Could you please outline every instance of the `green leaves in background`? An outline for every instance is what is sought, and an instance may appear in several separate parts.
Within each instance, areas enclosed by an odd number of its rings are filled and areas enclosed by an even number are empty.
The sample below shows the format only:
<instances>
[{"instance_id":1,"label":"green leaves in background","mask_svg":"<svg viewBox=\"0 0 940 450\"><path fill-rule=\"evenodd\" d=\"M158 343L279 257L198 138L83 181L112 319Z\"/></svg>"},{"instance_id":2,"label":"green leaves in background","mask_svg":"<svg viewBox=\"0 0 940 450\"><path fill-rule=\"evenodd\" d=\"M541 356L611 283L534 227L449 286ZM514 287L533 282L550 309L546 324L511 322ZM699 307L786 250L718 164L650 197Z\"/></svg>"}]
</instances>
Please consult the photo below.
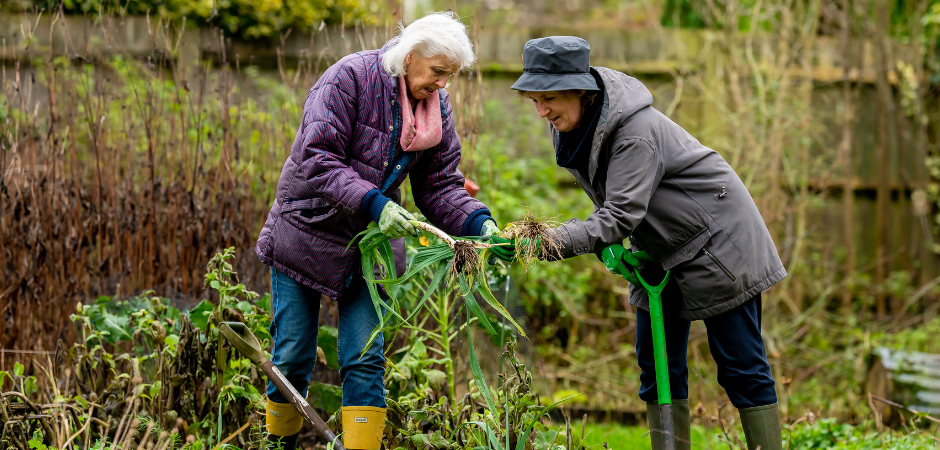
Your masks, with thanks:
<instances>
[{"instance_id":1,"label":"green leaves in background","mask_svg":"<svg viewBox=\"0 0 940 450\"><path fill-rule=\"evenodd\" d=\"M203 299L196 307L189 311L189 317L194 326L204 333L208 331L209 316L212 312L214 307L211 303Z\"/></svg>"},{"instance_id":2,"label":"green leaves in background","mask_svg":"<svg viewBox=\"0 0 940 450\"><path fill-rule=\"evenodd\" d=\"M138 0L134 1L104 0L18 0L4 6L8 9L26 11L35 8L51 11L61 5L66 13L83 14L118 13L132 15L147 15L164 17L176 20L186 18L199 24L209 23L222 29L228 33L246 38L263 38L274 37L291 29L295 32L311 32L322 23L360 23L373 24L378 22L378 16L381 11L380 3L355 0L238 0L216 1L186 0Z\"/></svg>"},{"instance_id":3,"label":"green leaves in background","mask_svg":"<svg viewBox=\"0 0 940 450\"><path fill-rule=\"evenodd\" d=\"M320 326L317 337L317 345L323 350L327 365L331 370L339 370L337 341L338 337L338 331L335 327L325 326Z\"/></svg>"},{"instance_id":4,"label":"green leaves in background","mask_svg":"<svg viewBox=\"0 0 940 450\"><path fill-rule=\"evenodd\" d=\"M325 384L314 380L309 386L306 400L313 407L323 411L329 416L339 410L342 406L342 389L338 386Z\"/></svg>"}]
</instances>

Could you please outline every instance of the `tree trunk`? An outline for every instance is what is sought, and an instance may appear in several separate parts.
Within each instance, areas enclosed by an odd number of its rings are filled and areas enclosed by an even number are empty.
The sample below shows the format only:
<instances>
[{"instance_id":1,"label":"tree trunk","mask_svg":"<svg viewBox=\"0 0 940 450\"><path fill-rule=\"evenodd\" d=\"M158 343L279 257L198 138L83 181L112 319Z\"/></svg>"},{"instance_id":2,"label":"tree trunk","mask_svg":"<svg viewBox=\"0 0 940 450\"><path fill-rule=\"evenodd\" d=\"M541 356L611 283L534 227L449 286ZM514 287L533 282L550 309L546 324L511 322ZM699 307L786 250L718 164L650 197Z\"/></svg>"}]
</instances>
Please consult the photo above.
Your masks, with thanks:
<instances>
[{"instance_id":1,"label":"tree trunk","mask_svg":"<svg viewBox=\"0 0 940 450\"><path fill-rule=\"evenodd\" d=\"M842 21L841 38L843 62L843 115L842 138L838 158L842 167L843 188L842 195L842 213L843 241L846 253L844 267L844 282L842 292L842 311L849 312L852 308L852 292L855 267L855 254L853 230L854 189L852 178L851 152L852 148L852 126L854 119L851 86L849 78L850 67L854 62L850 54L850 22L851 0L841 0L842 14Z\"/></svg>"},{"instance_id":2,"label":"tree trunk","mask_svg":"<svg viewBox=\"0 0 940 450\"><path fill-rule=\"evenodd\" d=\"M876 42L877 64L876 86L878 95L878 117L876 137L877 182L876 193L877 197L876 212L876 261L875 265L876 305L877 318L882 319L887 315L886 295L883 289L887 270L887 259L889 259L889 234L890 194L889 177L891 148L896 142L892 127L892 118L895 114L892 90L888 78L888 72L891 67L888 54L888 33L890 8L886 0L876 0L876 22L874 40Z\"/></svg>"}]
</instances>

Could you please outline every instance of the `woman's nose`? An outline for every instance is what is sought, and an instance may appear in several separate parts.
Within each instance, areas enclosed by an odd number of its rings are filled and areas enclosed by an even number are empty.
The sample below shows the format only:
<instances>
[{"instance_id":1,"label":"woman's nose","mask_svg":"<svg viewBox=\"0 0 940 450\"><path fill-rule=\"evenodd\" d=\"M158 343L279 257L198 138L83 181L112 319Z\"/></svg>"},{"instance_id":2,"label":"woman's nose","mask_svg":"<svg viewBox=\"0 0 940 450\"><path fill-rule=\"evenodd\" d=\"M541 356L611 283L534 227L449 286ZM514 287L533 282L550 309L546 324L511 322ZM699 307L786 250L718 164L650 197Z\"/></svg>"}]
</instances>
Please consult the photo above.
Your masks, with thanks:
<instances>
[{"instance_id":1,"label":"woman's nose","mask_svg":"<svg viewBox=\"0 0 940 450\"><path fill-rule=\"evenodd\" d=\"M440 88L441 89L445 88L447 84L449 77L445 76L437 79L434 84Z\"/></svg>"},{"instance_id":2,"label":"woman's nose","mask_svg":"<svg viewBox=\"0 0 940 450\"><path fill-rule=\"evenodd\" d=\"M538 113L539 113L540 117L544 117L543 118L547 116L549 112L548 108L539 103L536 104L536 105Z\"/></svg>"}]
</instances>

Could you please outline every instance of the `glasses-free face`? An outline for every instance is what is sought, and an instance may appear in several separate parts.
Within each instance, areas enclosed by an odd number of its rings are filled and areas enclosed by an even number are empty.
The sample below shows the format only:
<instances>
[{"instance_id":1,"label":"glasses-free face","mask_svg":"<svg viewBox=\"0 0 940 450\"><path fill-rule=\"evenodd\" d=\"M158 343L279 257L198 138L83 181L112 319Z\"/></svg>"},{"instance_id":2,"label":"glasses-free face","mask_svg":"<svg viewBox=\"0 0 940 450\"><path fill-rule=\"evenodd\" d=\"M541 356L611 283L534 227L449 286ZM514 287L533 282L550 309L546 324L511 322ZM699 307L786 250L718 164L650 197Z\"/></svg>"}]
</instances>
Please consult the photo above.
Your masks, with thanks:
<instances>
[{"instance_id":1,"label":"glasses-free face","mask_svg":"<svg viewBox=\"0 0 940 450\"><path fill-rule=\"evenodd\" d=\"M581 121L584 109L579 95L569 91L549 91L545 92L528 92L526 95L534 104L540 116L547 119L558 132L570 132L579 126Z\"/></svg>"},{"instance_id":2,"label":"glasses-free face","mask_svg":"<svg viewBox=\"0 0 940 450\"><path fill-rule=\"evenodd\" d=\"M409 93L417 100L423 100L433 94L439 89L446 87L450 77L460 69L459 65L440 55L431 57L424 57L417 52L413 52L406 57L405 63L406 71L405 80Z\"/></svg>"}]
</instances>

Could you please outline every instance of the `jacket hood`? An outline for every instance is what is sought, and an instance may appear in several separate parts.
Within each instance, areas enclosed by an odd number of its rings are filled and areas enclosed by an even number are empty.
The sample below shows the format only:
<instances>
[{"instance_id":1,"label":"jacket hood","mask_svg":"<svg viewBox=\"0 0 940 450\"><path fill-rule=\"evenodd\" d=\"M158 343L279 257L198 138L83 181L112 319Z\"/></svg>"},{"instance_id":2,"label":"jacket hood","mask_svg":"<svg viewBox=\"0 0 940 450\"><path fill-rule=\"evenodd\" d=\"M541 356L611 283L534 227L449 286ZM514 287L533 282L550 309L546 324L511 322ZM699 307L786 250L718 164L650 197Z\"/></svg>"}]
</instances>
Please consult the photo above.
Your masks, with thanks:
<instances>
[{"instance_id":1,"label":"jacket hood","mask_svg":"<svg viewBox=\"0 0 940 450\"><path fill-rule=\"evenodd\" d=\"M652 105L653 101L652 94L642 82L635 78L617 71L610 69L596 66L595 70L601 77L605 85L605 92L611 108L618 108L618 114L624 119L628 118L638 111Z\"/></svg>"},{"instance_id":2,"label":"jacket hood","mask_svg":"<svg viewBox=\"0 0 940 450\"><path fill-rule=\"evenodd\" d=\"M618 71L602 67L592 67L591 70L597 73L604 85L604 95L600 118L594 136L588 169L591 182L597 170L599 153L605 138L611 131L621 126L632 117L635 113L652 105L653 99L652 94L642 82L635 78Z\"/></svg>"}]
</instances>

